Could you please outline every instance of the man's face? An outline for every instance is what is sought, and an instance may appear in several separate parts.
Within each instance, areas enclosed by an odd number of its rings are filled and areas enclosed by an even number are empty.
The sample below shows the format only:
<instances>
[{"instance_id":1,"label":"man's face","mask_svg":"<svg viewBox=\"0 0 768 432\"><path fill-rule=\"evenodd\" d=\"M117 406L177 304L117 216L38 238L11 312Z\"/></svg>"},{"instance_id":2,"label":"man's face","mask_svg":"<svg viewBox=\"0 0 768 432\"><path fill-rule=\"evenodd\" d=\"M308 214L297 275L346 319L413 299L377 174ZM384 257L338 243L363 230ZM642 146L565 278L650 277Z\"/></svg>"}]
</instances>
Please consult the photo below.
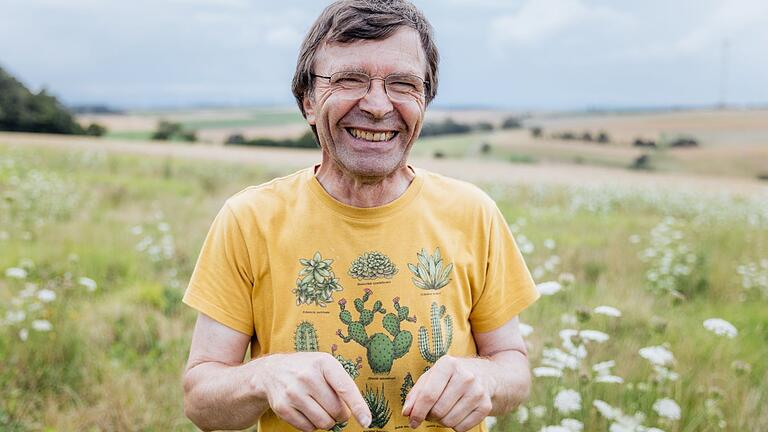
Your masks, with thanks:
<instances>
[{"instance_id":1,"label":"man's face","mask_svg":"<svg viewBox=\"0 0 768 432\"><path fill-rule=\"evenodd\" d=\"M316 126L322 149L330 155L330 161L343 171L358 177L377 177L386 176L405 164L408 153L421 127L426 107L425 98L421 97L402 102L393 102L386 93L383 80L372 79L368 94L353 101L331 86L327 79L314 78L314 91L311 97L305 97L304 106L309 124ZM362 40L344 44L325 44L317 53L313 74L331 77L334 72L347 71L364 72L370 76L383 78L394 73L407 73L423 78L426 67L426 61L418 33L409 27L402 27L385 40Z\"/></svg>"}]
</instances>

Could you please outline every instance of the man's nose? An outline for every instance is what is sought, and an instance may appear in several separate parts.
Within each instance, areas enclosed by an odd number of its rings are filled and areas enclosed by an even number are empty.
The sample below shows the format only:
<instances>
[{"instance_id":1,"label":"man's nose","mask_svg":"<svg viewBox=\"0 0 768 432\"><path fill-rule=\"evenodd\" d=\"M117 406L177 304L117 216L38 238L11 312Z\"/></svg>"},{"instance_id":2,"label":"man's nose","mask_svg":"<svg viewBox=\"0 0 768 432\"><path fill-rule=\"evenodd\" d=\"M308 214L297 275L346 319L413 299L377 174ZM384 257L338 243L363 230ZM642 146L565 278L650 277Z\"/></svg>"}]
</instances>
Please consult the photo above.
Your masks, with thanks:
<instances>
[{"instance_id":1,"label":"man's nose","mask_svg":"<svg viewBox=\"0 0 768 432\"><path fill-rule=\"evenodd\" d=\"M369 113L375 118L382 118L393 111L394 107L386 92L384 80L380 78L372 78L368 92L359 102L359 106L361 110Z\"/></svg>"}]
</instances>

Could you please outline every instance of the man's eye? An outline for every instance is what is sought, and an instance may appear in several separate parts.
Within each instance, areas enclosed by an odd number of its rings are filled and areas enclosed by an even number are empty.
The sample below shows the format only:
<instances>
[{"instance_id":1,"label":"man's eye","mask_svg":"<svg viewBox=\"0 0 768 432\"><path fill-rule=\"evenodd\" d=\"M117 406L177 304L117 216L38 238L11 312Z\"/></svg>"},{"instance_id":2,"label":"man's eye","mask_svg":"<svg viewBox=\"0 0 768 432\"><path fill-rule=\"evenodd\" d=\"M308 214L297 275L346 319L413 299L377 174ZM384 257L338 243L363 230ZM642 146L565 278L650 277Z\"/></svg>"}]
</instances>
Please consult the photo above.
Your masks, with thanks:
<instances>
[{"instance_id":1,"label":"man's eye","mask_svg":"<svg viewBox=\"0 0 768 432\"><path fill-rule=\"evenodd\" d=\"M354 87L366 85L365 80L355 77L342 77L334 81L334 84L347 87L350 86Z\"/></svg>"},{"instance_id":2,"label":"man's eye","mask_svg":"<svg viewBox=\"0 0 768 432\"><path fill-rule=\"evenodd\" d=\"M417 91L418 87L415 83L407 81L394 81L389 83L389 87L395 91L406 92L410 92Z\"/></svg>"}]
</instances>

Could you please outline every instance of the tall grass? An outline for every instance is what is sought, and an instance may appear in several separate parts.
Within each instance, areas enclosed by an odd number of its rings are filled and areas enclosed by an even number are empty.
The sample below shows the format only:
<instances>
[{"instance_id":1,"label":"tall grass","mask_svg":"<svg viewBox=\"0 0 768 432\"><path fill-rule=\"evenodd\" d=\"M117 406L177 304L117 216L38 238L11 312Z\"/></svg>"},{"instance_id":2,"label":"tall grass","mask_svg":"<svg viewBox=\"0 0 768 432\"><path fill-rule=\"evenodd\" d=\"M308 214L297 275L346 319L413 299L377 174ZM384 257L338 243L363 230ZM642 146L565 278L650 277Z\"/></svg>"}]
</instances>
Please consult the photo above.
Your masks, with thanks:
<instances>
[{"instance_id":1,"label":"tall grass","mask_svg":"<svg viewBox=\"0 0 768 432\"><path fill-rule=\"evenodd\" d=\"M533 368L553 365L544 352L583 353L574 368L558 367L561 377L535 377L531 400L514 413L499 419L495 430L537 431L556 425L574 428L578 421L585 430L626 430L630 421L667 431L768 430L767 397L768 320L766 316L768 237L768 198L631 189L482 185L498 202L538 283L550 281L548 295L523 314ZM0 147L0 430L195 430L183 416L180 376L185 361L195 315L179 302L209 224L225 198L244 187L284 173L256 167L90 152L47 151ZM675 356L664 377L638 352L642 347L663 346ZM703 327L703 320L715 317L730 321L739 331L734 339L718 336ZM671 398L681 411L679 420L666 419L653 408L658 399ZM609 419L594 406L595 399L611 405L626 416ZM601 342L575 333L585 329L599 331L610 339ZM621 310L621 317L606 316L593 310L604 304ZM622 384L599 382L600 373L622 378ZM578 393L578 409L569 412L564 402L577 403L566 389ZM612 359L616 365L597 373L592 366Z\"/></svg>"}]
</instances>

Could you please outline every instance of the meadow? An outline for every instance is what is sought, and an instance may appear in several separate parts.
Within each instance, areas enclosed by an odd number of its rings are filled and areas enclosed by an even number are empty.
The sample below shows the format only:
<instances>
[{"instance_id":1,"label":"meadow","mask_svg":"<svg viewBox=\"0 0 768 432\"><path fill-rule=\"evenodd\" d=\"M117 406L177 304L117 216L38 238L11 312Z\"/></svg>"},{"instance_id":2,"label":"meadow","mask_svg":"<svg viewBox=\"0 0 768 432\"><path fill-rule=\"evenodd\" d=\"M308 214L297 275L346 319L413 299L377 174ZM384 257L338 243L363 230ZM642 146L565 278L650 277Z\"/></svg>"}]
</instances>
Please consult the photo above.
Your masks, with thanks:
<instances>
[{"instance_id":1,"label":"meadow","mask_svg":"<svg viewBox=\"0 0 768 432\"><path fill-rule=\"evenodd\" d=\"M499 203L543 295L540 300L521 315L535 381L530 400L512 414L488 420L494 431L768 431L768 194L720 193L667 188L486 182L479 184ZM243 188L288 173L290 169L243 163L118 154L107 151L41 148L6 144L0 144L0 431L196 430L183 414L181 378L196 313L179 303L207 229L224 199Z\"/></svg>"}]
</instances>

